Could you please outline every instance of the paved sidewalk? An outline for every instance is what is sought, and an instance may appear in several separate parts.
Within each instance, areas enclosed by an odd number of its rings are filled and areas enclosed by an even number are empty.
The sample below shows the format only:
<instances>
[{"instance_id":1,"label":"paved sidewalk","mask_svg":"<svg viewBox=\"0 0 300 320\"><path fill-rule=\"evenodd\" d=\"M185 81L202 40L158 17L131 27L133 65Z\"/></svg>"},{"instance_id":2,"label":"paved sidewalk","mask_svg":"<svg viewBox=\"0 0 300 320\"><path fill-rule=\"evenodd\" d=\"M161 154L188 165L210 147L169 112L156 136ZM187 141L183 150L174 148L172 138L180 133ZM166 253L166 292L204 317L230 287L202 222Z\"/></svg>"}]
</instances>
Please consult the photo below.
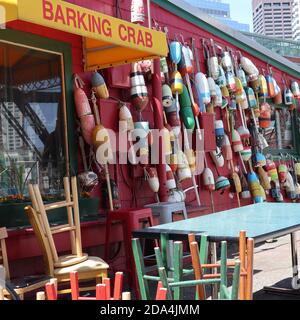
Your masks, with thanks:
<instances>
[{"instance_id":1,"label":"paved sidewalk","mask_svg":"<svg viewBox=\"0 0 300 320\"><path fill-rule=\"evenodd\" d=\"M300 300L300 296L294 296L268 294L263 291L263 286L273 286L287 288L291 288L292 268L290 242L290 236L285 236L274 240L276 242L260 244L255 246L254 255L254 300L290 300L295 299ZM300 231L297 234L297 245L300 254Z\"/></svg>"}]
</instances>

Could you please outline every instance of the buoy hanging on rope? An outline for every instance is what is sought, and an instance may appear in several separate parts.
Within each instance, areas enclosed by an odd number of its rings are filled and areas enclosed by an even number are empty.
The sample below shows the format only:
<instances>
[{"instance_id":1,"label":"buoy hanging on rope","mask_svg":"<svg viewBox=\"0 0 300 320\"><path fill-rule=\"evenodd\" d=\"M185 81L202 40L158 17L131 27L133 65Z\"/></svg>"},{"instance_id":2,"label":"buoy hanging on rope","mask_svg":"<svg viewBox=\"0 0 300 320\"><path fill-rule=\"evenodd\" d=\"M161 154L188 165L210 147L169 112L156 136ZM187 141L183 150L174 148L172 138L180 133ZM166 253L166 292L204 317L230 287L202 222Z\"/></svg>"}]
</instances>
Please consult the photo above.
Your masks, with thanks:
<instances>
[{"instance_id":1,"label":"buoy hanging on rope","mask_svg":"<svg viewBox=\"0 0 300 320\"><path fill-rule=\"evenodd\" d=\"M143 24L145 21L145 14L144 1L142 0L132 0L131 3L131 22L134 23Z\"/></svg>"},{"instance_id":2,"label":"buoy hanging on rope","mask_svg":"<svg viewBox=\"0 0 300 320\"><path fill-rule=\"evenodd\" d=\"M91 80L92 89L94 90L97 97L103 99L108 99L109 97L109 93L104 79L101 74L100 74L96 71L94 72L93 72Z\"/></svg>"}]
</instances>

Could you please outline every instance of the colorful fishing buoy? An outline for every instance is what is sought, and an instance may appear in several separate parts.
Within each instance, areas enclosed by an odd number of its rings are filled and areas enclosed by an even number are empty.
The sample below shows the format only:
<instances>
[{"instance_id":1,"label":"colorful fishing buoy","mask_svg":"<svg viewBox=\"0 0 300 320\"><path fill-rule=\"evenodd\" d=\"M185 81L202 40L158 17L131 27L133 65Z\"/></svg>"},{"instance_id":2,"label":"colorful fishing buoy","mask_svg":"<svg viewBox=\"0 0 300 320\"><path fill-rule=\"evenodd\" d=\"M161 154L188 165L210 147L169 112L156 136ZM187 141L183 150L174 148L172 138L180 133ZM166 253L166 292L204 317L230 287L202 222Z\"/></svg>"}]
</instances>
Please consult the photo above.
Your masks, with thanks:
<instances>
[{"instance_id":1,"label":"colorful fishing buoy","mask_svg":"<svg viewBox=\"0 0 300 320\"><path fill-rule=\"evenodd\" d=\"M133 70L130 75L131 85L131 100L134 107L140 112L142 112L148 104L149 100L148 92L142 72L138 71L138 66L136 62L134 65L133 63Z\"/></svg>"},{"instance_id":2,"label":"colorful fishing buoy","mask_svg":"<svg viewBox=\"0 0 300 320\"><path fill-rule=\"evenodd\" d=\"M295 172L297 179L297 180L300 185L300 163L295 163Z\"/></svg>"},{"instance_id":3,"label":"colorful fishing buoy","mask_svg":"<svg viewBox=\"0 0 300 320\"><path fill-rule=\"evenodd\" d=\"M248 174L248 181L253 199L255 203L260 203L264 201L264 198L261 186L259 182L259 180L257 176L254 172L252 172Z\"/></svg>"},{"instance_id":4,"label":"colorful fishing buoy","mask_svg":"<svg viewBox=\"0 0 300 320\"><path fill-rule=\"evenodd\" d=\"M257 101L255 95L255 94L252 88L248 87L244 89L246 90L245 91L247 96L248 104L251 109L253 109L257 108Z\"/></svg>"},{"instance_id":5,"label":"colorful fishing buoy","mask_svg":"<svg viewBox=\"0 0 300 320\"><path fill-rule=\"evenodd\" d=\"M217 107L222 107L223 100L222 95L222 93L220 88L217 84L215 85L216 97L214 102L214 106Z\"/></svg>"},{"instance_id":6,"label":"colorful fishing buoy","mask_svg":"<svg viewBox=\"0 0 300 320\"><path fill-rule=\"evenodd\" d=\"M238 77L234 77L236 86L236 92L235 90L236 95L242 95L244 90L243 85L241 81Z\"/></svg>"},{"instance_id":7,"label":"colorful fishing buoy","mask_svg":"<svg viewBox=\"0 0 300 320\"><path fill-rule=\"evenodd\" d=\"M134 129L134 125L132 115L130 111L126 105L124 104L123 104L120 109L119 113L120 127L120 132L129 131L133 130Z\"/></svg>"},{"instance_id":8,"label":"colorful fishing buoy","mask_svg":"<svg viewBox=\"0 0 300 320\"><path fill-rule=\"evenodd\" d=\"M271 124L271 108L269 104L267 103L262 103L260 107L259 125L260 128L266 129L270 128Z\"/></svg>"},{"instance_id":9,"label":"colorful fishing buoy","mask_svg":"<svg viewBox=\"0 0 300 320\"><path fill-rule=\"evenodd\" d=\"M287 166L284 164L280 164L278 167L278 172L279 182L281 183L285 183L285 182L287 178L288 170Z\"/></svg>"},{"instance_id":10,"label":"colorful fishing buoy","mask_svg":"<svg viewBox=\"0 0 300 320\"><path fill-rule=\"evenodd\" d=\"M166 165L166 175L167 179L166 184L167 188L170 190L176 189L176 183L175 178L173 172L171 168L167 163Z\"/></svg>"},{"instance_id":11,"label":"colorful fishing buoy","mask_svg":"<svg viewBox=\"0 0 300 320\"><path fill-rule=\"evenodd\" d=\"M243 199L250 199L251 197L251 195L247 181L244 175L242 174L241 173L240 179L242 188L241 197Z\"/></svg>"},{"instance_id":12,"label":"colorful fishing buoy","mask_svg":"<svg viewBox=\"0 0 300 320\"><path fill-rule=\"evenodd\" d=\"M284 104L288 106L293 104L294 97L293 96L291 89L286 87L284 91Z\"/></svg>"},{"instance_id":13,"label":"colorful fishing buoy","mask_svg":"<svg viewBox=\"0 0 300 320\"><path fill-rule=\"evenodd\" d=\"M177 94L182 94L183 90L183 80L181 75L180 72L176 71L172 74L170 84L171 82L171 89L173 94L179 93Z\"/></svg>"},{"instance_id":14,"label":"colorful fishing buoy","mask_svg":"<svg viewBox=\"0 0 300 320\"><path fill-rule=\"evenodd\" d=\"M243 69L246 73L248 75L257 76L258 78L259 72L257 68L251 60L243 56L240 59L240 63Z\"/></svg>"},{"instance_id":15,"label":"colorful fishing buoy","mask_svg":"<svg viewBox=\"0 0 300 320\"><path fill-rule=\"evenodd\" d=\"M233 155L231 146L229 138L226 134L224 136L222 148L222 152L224 157L226 161L231 161L233 159Z\"/></svg>"},{"instance_id":16,"label":"colorful fishing buoy","mask_svg":"<svg viewBox=\"0 0 300 320\"><path fill-rule=\"evenodd\" d=\"M99 125L95 126L92 133L92 142L95 148L96 152L96 159L98 163L102 165L107 163L113 160L113 156L110 138L108 131L103 125L99 124ZM98 147L103 146L103 149Z\"/></svg>"},{"instance_id":17,"label":"colorful fishing buoy","mask_svg":"<svg viewBox=\"0 0 300 320\"><path fill-rule=\"evenodd\" d=\"M252 150L250 146L245 146L243 150L241 151L241 155L242 159L246 162L250 160L252 156Z\"/></svg>"},{"instance_id":18,"label":"colorful fishing buoy","mask_svg":"<svg viewBox=\"0 0 300 320\"><path fill-rule=\"evenodd\" d=\"M265 190L271 190L271 186L270 179L267 172L261 167L258 167L258 174L260 183L264 189Z\"/></svg>"},{"instance_id":19,"label":"colorful fishing buoy","mask_svg":"<svg viewBox=\"0 0 300 320\"><path fill-rule=\"evenodd\" d=\"M241 67L239 67L237 75L241 82L244 88L247 87L247 80L246 75L244 71Z\"/></svg>"},{"instance_id":20,"label":"colorful fishing buoy","mask_svg":"<svg viewBox=\"0 0 300 320\"><path fill-rule=\"evenodd\" d=\"M173 64L178 65L180 63L182 56L182 44L177 41L172 41L170 44L170 57Z\"/></svg>"},{"instance_id":21,"label":"colorful fishing buoy","mask_svg":"<svg viewBox=\"0 0 300 320\"><path fill-rule=\"evenodd\" d=\"M227 82L224 70L223 69L220 64L219 67L219 74L217 79L216 82L220 87L221 88L226 86L227 84Z\"/></svg>"},{"instance_id":22,"label":"colorful fishing buoy","mask_svg":"<svg viewBox=\"0 0 300 320\"><path fill-rule=\"evenodd\" d=\"M233 68L232 60L230 55L229 52L225 51L222 50L221 53L221 64L225 72L232 72Z\"/></svg>"},{"instance_id":23,"label":"colorful fishing buoy","mask_svg":"<svg viewBox=\"0 0 300 320\"><path fill-rule=\"evenodd\" d=\"M225 133L224 129L224 125L222 120L216 120L215 123L215 128L216 142L218 147L220 148L222 147Z\"/></svg>"},{"instance_id":24,"label":"colorful fishing buoy","mask_svg":"<svg viewBox=\"0 0 300 320\"><path fill-rule=\"evenodd\" d=\"M183 76L187 74L192 74L193 70L193 66L190 55L189 48L183 45L181 48L182 48L181 60L180 61L178 67L179 70L182 75Z\"/></svg>"},{"instance_id":25,"label":"colorful fishing buoy","mask_svg":"<svg viewBox=\"0 0 300 320\"><path fill-rule=\"evenodd\" d=\"M266 169L270 178L271 178L271 181L276 182L280 181L279 180L279 178L276 166L274 162L270 160L267 160L266 163Z\"/></svg>"},{"instance_id":26,"label":"colorful fishing buoy","mask_svg":"<svg viewBox=\"0 0 300 320\"><path fill-rule=\"evenodd\" d=\"M232 141L233 151L237 153L243 151L244 148L242 143L241 138L238 132L234 129L232 133Z\"/></svg>"},{"instance_id":27,"label":"colorful fishing buoy","mask_svg":"<svg viewBox=\"0 0 300 320\"><path fill-rule=\"evenodd\" d=\"M241 139L243 140L241 141L244 141L250 138L251 136L250 132L247 127L241 126L237 129L237 130L239 134Z\"/></svg>"},{"instance_id":28,"label":"colorful fishing buoy","mask_svg":"<svg viewBox=\"0 0 300 320\"><path fill-rule=\"evenodd\" d=\"M181 93L179 97L180 107L181 105L180 112L180 116L186 128L186 129L193 130L194 130L195 126L195 122L194 115L192 108L192 103L190 98L189 93L186 86L184 84L183 86L182 95Z\"/></svg>"},{"instance_id":29,"label":"colorful fishing buoy","mask_svg":"<svg viewBox=\"0 0 300 320\"><path fill-rule=\"evenodd\" d=\"M275 87L275 82L273 77L272 74L267 74L269 75L266 75L267 88L268 92L270 98L274 98L276 96Z\"/></svg>"},{"instance_id":30,"label":"colorful fishing buoy","mask_svg":"<svg viewBox=\"0 0 300 320\"><path fill-rule=\"evenodd\" d=\"M206 77L203 73L199 72L195 75L195 84L199 101L200 101L205 105L210 103L211 101L210 91L208 81Z\"/></svg>"},{"instance_id":31,"label":"colorful fishing buoy","mask_svg":"<svg viewBox=\"0 0 300 320\"><path fill-rule=\"evenodd\" d=\"M162 87L162 103L165 108L168 108L172 106L174 101L171 88L170 87L168 84L164 84Z\"/></svg>"},{"instance_id":32,"label":"colorful fishing buoy","mask_svg":"<svg viewBox=\"0 0 300 320\"><path fill-rule=\"evenodd\" d=\"M222 153L221 149L218 146L215 151L210 152L210 154L216 167L220 167L218 168L224 167L225 161L223 156Z\"/></svg>"},{"instance_id":33,"label":"colorful fishing buoy","mask_svg":"<svg viewBox=\"0 0 300 320\"><path fill-rule=\"evenodd\" d=\"M108 99L109 97L109 93L104 79L101 74L100 74L97 72L93 72L91 80L91 84L93 89L94 90L97 97L103 99Z\"/></svg>"},{"instance_id":34,"label":"colorful fishing buoy","mask_svg":"<svg viewBox=\"0 0 300 320\"><path fill-rule=\"evenodd\" d=\"M86 115L81 117L80 120L80 126L82 131L82 135L86 143L90 145L92 144L92 137L93 131L96 125L94 115L92 114L88 114Z\"/></svg>"},{"instance_id":35,"label":"colorful fishing buoy","mask_svg":"<svg viewBox=\"0 0 300 320\"><path fill-rule=\"evenodd\" d=\"M238 90L237 89L235 78L232 72L226 72L226 75L225 73L227 87L229 91L230 92L234 93Z\"/></svg>"},{"instance_id":36,"label":"colorful fishing buoy","mask_svg":"<svg viewBox=\"0 0 300 320\"><path fill-rule=\"evenodd\" d=\"M215 189L218 191L222 190L221 194L223 194L225 190L229 189L230 187L230 183L229 179L223 176L221 176L217 178L215 185Z\"/></svg>"},{"instance_id":37,"label":"colorful fishing buoy","mask_svg":"<svg viewBox=\"0 0 300 320\"><path fill-rule=\"evenodd\" d=\"M259 75L259 79L258 77L259 83L259 94L258 94L260 98L262 98L266 99L268 96L268 88L266 79L263 75Z\"/></svg>"},{"instance_id":38,"label":"colorful fishing buoy","mask_svg":"<svg viewBox=\"0 0 300 320\"><path fill-rule=\"evenodd\" d=\"M149 167L145 168L145 173L146 179L148 182L150 189L155 193L157 193L159 191L160 183L159 185L159 180L156 168L152 167Z\"/></svg>"},{"instance_id":39,"label":"colorful fishing buoy","mask_svg":"<svg viewBox=\"0 0 300 320\"><path fill-rule=\"evenodd\" d=\"M216 95L216 84L213 78L212 77L208 77L207 79L209 87L210 92L210 96L213 97L217 96Z\"/></svg>"},{"instance_id":40,"label":"colorful fishing buoy","mask_svg":"<svg viewBox=\"0 0 300 320\"><path fill-rule=\"evenodd\" d=\"M300 96L300 92L299 83L296 81L292 81L291 85L291 89L293 94L295 98L299 98Z\"/></svg>"},{"instance_id":41,"label":"colorful fishing buoy","mask_svg":"<svg viewBox=\"0 0 300 320\"><path fill-rule=\"evenodd\" d=\"M292 200L296 199L296 193L294 181L292 176L290 172L287 172L287 176L284 185L286 189L287 198Z\"/></svg>"},{"instance_id":42,"label":"colorful fishing buoy","mask_svg":"<svg viewBox=\"0 0 300 320\"><path fill-rule=\"evenodd\" d=\"M255 155L256 166L259 167L267 166L266 165L267 161L265 156L263 156L265 155L259 152L258 151Z\"/></svg>"},{"instance_id":43,"label":"colorful fishing buoy","mask_svg":"<svg viewBox=\"0 0 300 320\"><path fill-rule=\"evenodd\" d=\"M144 4L143 0L132 0L131 3L131 21L132 23L136 23L143 24L145 21L145 13Z\"/></svg>"},{"instance_id":44,"label":"colorful fishing buoy","mask_svg":"<svg viewBox=\"0 0 300 320\"><path fill-rule=\"evenodd\" d=\"M211 192L215 190L215 181L214 176L210 168L205 168L203 174L203 185L205 189Z\"/></svg>"}]
</instances>

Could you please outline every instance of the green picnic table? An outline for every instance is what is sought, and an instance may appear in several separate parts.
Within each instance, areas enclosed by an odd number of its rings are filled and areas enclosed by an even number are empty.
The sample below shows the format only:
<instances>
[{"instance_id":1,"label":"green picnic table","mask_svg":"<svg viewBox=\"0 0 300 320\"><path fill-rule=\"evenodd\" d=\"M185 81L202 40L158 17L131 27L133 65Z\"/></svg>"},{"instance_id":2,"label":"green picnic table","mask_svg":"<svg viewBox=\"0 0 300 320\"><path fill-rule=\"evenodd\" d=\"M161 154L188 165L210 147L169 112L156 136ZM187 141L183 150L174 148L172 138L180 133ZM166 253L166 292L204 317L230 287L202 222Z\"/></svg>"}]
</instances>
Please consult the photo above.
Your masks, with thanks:
<instances>
[{"instance_id":1,"label":"green picnic table","mask_svg":"<svg viewBox=\"0 0 300 320\"><path fill-rule=\"evenodd\" d=\"M284 288L265 287L265 291L280 293L300 293L300 289L296 240L296 233L300 228L300 204L290 203L261 203L228 210L212 214L175 222L133 231L133 237L151 239L161 239L161 245L167 250L168 245L167 240L186 240L189 233L194 233L199 240L202 235L207 235L210 242L218 242L222 241L235 242L239 242L239 231L245 230L248 237L254 239L255 244L262 243L269 239L283 236L289 234L291 238L290 242L291 246L292 268L293 272L292 285L293 290L283 289Z\"/></svg>"}]
</instances>

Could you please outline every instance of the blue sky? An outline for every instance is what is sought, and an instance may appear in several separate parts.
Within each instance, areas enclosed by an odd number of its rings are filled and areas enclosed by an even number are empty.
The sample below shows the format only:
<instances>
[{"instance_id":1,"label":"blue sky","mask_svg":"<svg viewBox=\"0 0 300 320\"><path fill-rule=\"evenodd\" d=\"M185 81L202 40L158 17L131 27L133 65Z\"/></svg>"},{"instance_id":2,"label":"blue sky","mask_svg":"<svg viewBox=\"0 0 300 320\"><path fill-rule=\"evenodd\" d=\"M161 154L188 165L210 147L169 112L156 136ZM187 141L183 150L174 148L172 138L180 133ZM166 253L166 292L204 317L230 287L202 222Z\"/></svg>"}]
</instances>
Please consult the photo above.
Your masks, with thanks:
<instances>
[{"instance_id":1,"label":"blue sky","mask_svg":"<svg viewBox=\"0 0 300 320\"><path fill-rule=\"evenodd\" d=\"M246 23L250 25L250 29L252 30L252 1L250 0L223 0L222 2L231 4L230 5L231 13L231 18L238 21L242 23Z\"/></svg>"}]
</instances>

